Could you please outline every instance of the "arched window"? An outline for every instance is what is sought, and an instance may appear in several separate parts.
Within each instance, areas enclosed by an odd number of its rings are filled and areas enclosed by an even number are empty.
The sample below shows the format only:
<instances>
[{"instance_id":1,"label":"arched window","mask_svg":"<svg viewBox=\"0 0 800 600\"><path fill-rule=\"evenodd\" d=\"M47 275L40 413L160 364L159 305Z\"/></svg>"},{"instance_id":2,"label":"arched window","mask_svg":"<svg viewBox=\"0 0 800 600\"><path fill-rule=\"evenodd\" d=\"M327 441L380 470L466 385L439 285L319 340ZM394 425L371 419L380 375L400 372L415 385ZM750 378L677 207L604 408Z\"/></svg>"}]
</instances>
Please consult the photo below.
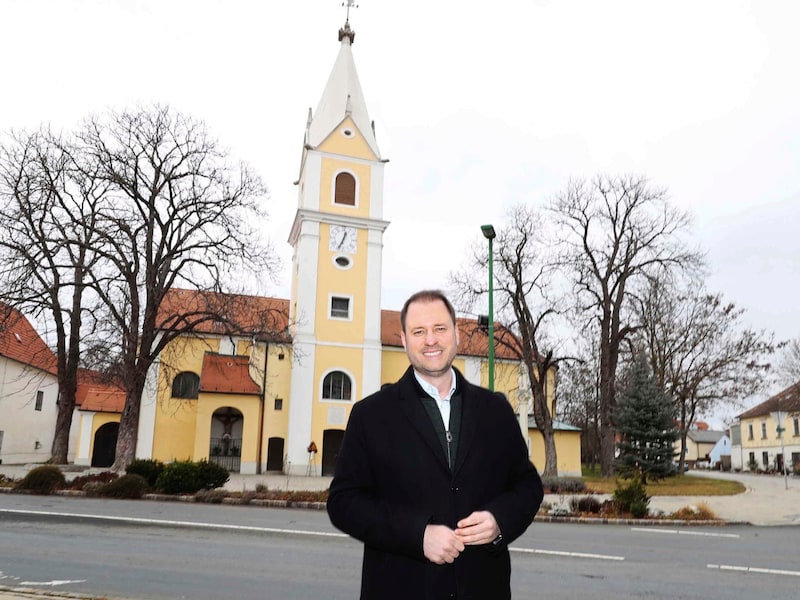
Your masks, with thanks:
<instances>
[{"instance_id":1,"label":"arched window","mask_svg":"<svg viewBox=\"0 0 800 600\"><path fill-rule=\"evenodd\" d=\"M172 386L172 397L176 398L191 399L195 399L199 397L200 377L192 372L181 372L174 378Z\"/></svg>"},{"instance_id":2,"label":"arched window","mask_svg":"<svg viewBox=\"0 0 800 600\"><path fill-rule=\"evenodd\" d=\"M336 176L335 183L334 203L351 206L355 206L356 196L356 181L352 174L345 172L341 172Z\"/></svg>"},{"instance_id":3,"label":"arched window","mask_svg":"<svg viewBox=\"0 0 800 600\"><path fill-rule=\"evenodd\" d=\"M323 383L322 399L327 400L352 400L352 384L349 376L341 371L333 371L325 376Z\"/></svg>"}]
</instances>

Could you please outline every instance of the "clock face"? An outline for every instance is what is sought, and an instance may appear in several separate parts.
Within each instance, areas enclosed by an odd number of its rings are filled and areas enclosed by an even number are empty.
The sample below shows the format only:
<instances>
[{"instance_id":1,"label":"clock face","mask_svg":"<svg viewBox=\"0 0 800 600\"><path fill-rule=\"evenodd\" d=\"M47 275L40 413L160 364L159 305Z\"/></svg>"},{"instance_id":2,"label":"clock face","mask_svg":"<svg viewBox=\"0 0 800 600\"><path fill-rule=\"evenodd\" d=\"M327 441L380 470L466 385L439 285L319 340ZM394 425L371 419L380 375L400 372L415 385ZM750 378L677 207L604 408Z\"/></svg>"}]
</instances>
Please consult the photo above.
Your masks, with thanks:
<instances>
[{"instance_id":1,"label":"clock face","mask_svg":"<svg viewBox=\"0 0 800 600\"><path fill-rule=\"evenodd\" d=\"M330 225L330 238L329 247L331 251L347 253L352 254L356 252L357 230L353 227L347 227L339 225Z\"/></svg>"}]
</instances>

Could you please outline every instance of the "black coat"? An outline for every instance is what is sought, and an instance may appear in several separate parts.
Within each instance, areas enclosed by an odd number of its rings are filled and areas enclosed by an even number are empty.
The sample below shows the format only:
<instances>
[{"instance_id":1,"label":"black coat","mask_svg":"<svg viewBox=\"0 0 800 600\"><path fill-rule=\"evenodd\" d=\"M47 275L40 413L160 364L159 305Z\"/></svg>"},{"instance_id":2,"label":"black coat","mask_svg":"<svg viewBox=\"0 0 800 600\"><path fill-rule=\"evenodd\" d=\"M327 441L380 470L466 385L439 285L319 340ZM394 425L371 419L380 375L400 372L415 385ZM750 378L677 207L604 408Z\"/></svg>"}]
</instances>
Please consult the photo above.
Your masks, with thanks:
<instances>
[{"instance_id":1,"label":"black coat","mask_svg":"<svg viewBox=\"0 0 800 600\"><path fill-rule=\"evenodd\" d=\"M431 421L419 398L424 395L410 367L399 381L357 403L352 410L337 461L327 507L333 525L364 543L361 600L435 600L451 598L481 600L510 599L510 561L507 545L521 535L531 523L543 498L542 482L528 457L527 447L512 409L503 396L469 383L456 371L457 391L462 397L461 430L452 474ZM437 565L423 557L423 537L426 524L442 524L454 529L458 521L479 509L492 512L503 535L499 545L467 546L453 564Z\"/></svg>"}]
</instances>

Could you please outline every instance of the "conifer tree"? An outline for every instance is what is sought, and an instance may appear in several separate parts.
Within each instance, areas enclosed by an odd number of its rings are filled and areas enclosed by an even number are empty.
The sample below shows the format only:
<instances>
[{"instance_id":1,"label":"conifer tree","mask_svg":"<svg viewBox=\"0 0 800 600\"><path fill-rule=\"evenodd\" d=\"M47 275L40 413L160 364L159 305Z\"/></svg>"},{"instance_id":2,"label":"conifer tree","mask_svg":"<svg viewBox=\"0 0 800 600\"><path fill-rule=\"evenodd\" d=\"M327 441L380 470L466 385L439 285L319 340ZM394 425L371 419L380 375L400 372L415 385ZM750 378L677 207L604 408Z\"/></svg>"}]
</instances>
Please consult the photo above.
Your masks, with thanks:
<instances>
[{"instance_id":1,"label":"conifer tree","mask_svg":"<svg viewBox=\"0 0 800 600\"><path fill-rule=\"evenodd\" d=\"M638 476L643 484L646 484L648 475L651 479L659 479L669 475L674 471L672 463L674 454L673 444L679 435L673 421L671 398L656 383L650 371L645 356L639 355L629 369L627 386L623 389L615 411L615 421L619 440L617 445L618 455L614 463L621 475L629 477Z\"/></svg>"}]
</instances>

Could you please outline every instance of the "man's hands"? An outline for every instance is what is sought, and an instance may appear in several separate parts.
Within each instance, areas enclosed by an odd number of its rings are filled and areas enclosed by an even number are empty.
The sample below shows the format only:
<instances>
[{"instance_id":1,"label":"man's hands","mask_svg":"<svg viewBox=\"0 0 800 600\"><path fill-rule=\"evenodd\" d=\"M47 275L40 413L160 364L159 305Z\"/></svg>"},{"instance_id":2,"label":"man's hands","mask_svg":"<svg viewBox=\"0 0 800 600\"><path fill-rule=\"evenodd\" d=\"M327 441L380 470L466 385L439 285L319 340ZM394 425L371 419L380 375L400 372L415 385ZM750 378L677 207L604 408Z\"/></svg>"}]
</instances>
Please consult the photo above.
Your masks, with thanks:
<instances>
[{"instance_id":1,"label":"man's hands","mask_svg":"<svg viewBox=\"0 0 800 600\"><path fill-rule=\"evenodd\" d=\"M499 527L493 515L488 511L476 511L457 523L457 529L454 531L443 525L427 525L424 533L423 546L423 551L426 558L436 564L452 563L464 549L466 545L473 545L488 544L495 540L500 533Z\"/></svg>"},{"instance_id":2,"label":"man's hands","mask_svg":"<svg viewBox=\"0 0 800 600\"><path fill-rule=\"evenodd\" d=\"M462 541L464 545L475 545L488 544L494 541L501 532L495 518L489 511L476 511L471 514L457 523L457 528L454 533Z\"/></svg>"},{"instance_id":3,"label":"man's hands","mask_svg":"<svg viewBox=\"0 0 800 600\"><path fill-rule=\"evenodd\" d=\"M464 544L458 537L453 530L443 525L427 525L424 532L423 549L424 554L427 559L436 564L452 563L464 549Z\"/></svg>"}]
</instances>

